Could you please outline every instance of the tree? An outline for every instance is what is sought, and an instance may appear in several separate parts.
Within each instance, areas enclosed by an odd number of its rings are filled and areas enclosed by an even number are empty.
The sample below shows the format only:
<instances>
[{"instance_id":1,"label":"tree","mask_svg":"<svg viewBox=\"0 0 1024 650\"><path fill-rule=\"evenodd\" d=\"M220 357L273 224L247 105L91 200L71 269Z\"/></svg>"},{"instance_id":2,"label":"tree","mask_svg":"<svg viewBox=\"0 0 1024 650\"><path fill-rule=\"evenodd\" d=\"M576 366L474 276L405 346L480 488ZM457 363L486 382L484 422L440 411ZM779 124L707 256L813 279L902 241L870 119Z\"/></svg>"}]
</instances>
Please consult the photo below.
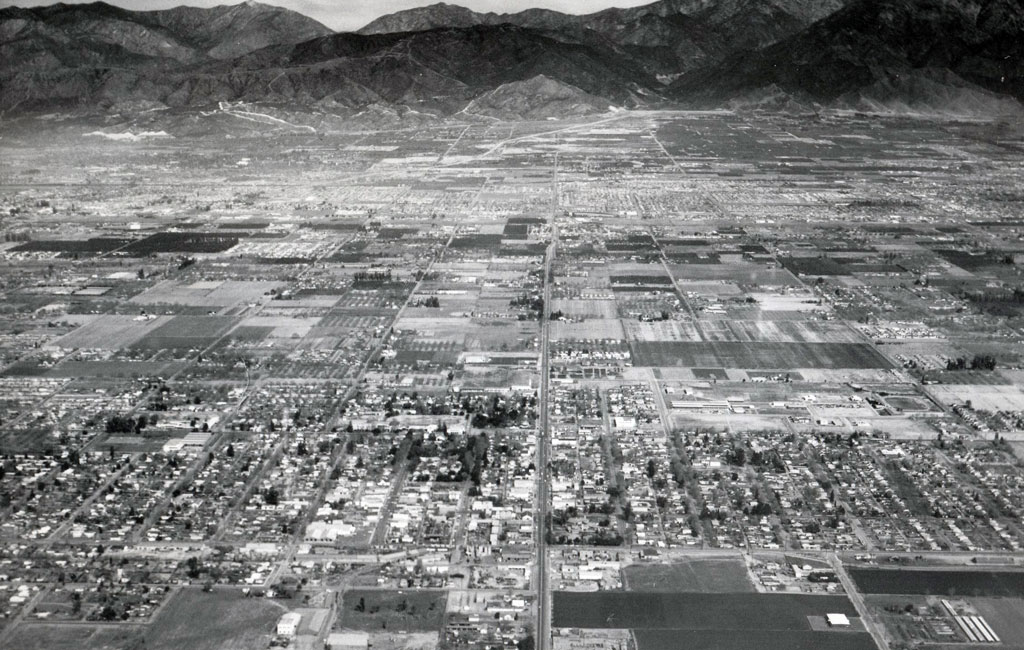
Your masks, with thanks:
<instances>
[{"instance_id":1,"label":"tree","mask_svg":"<svg viewBox=\"0 0 1024 650\"><path fill-rule=\"evenodd\" d=\"M105 426L106 433L134 433L136 429L136 421L129 416L114 415L107 419Z\"/></svg>"},{"instance_id":2,"label":"tree","mask_svg":"<svg viewBox=\"0 0 1024 650\"><path fill-rule=\"evenodd\" d=\"M275 506L279 504L279 493L276 487L272 486L264 492L264 500L267 505Z\"/></svg>"},{"instance_id":3,"label":"tree","mask_svg":"<svg viewBox=\"0 0 1024 650\"><path fill-rule=\"evenodd\" d=\"M197 557L193 556L186 561L187 571L188 578L194 579L198 578L201 572L201 568Z\"/></svg>"},{"instance_id":4,"label":"tree","mask_svg":"<svg viewBox=\"0 0 1024 650\"><path fill-rule=\"evenodd\" d=\"M229 443L229 444L226 449L225 453L227 457L234 457L235 455L235 451L232 443Z\"/></svg>"}]
</instances>

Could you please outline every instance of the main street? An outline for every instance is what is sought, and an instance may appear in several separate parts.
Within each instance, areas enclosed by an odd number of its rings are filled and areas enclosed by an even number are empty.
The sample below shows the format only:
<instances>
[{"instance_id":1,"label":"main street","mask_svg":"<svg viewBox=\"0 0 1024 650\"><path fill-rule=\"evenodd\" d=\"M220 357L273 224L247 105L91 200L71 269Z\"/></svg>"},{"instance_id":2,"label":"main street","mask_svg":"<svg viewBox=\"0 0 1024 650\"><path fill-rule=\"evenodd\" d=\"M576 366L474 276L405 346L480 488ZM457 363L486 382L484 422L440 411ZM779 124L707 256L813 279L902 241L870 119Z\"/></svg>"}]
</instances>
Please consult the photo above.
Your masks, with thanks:
<instances>
[{"instance_id":1,"label":"main street","mask_svg":"<svg viewBox=\"0 0 1024 650\"><path fill-rule=\"evenodd\" d=\"M548 397L550 373L549 348L549 335L551 304L551 286L552 266L557 248L557 231L555 220L558 207L557 153L552 174L553 192L553 204L549 223L551 242L546 251L544 269L543 309L541 315L540 339L541 347L539 411L539 425L537 443L537 522L536 527L537 565L537 605L536 642L539 650L546 650L550 647L551 637L550 627L551 617L548 581L548 554L546 538L549 500L548 449L550 434Z\"/></svg>"}]
</instances>

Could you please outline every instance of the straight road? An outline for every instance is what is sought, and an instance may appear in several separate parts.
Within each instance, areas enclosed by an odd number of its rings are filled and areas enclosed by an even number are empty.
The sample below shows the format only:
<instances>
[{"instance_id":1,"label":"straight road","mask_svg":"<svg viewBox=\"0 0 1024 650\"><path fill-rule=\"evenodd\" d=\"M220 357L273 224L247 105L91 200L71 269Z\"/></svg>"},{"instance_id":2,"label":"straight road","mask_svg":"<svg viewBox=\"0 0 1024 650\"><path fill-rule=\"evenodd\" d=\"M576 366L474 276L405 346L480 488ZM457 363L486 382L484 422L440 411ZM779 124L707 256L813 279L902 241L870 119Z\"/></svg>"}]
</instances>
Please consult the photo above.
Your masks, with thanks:
<instances>
[{"instance_id":1,"label":"straight road","mask_svg":"<svg viewBox=\"0 0 1024 650\"><path fill-rule=\"evenodd\" d=\"M539 401L539 427L537 459L537 515L536 534L537 556L537 604L536 643L539 650L548 650L551 644L550 622L551 618L548 578L548 551L546 537L549 495L548 452L550 433L548 396L550 372L549 347L549 334L551 303L551 272L557 246L557 233L555 218L558 209L557 158L556 153L553 174L553 206L550 219L551 242L546 251L544 270L543 309L541 316L541 376Z\"/></svg>"},{"instance_id":2,"label":"straight road","mask_svg":"<svg viewBox=\"0 0 1024 650\"><path fill-rule=\"evenodd\" d=\"M836 553L829 554L829 560L835 571L850 600L854 605L867 630L871 635L879 650L891 650L884 634L875 623L863 598L857 590L856 586L846 572L841 560Z\"/></svg>"}]
</instances>

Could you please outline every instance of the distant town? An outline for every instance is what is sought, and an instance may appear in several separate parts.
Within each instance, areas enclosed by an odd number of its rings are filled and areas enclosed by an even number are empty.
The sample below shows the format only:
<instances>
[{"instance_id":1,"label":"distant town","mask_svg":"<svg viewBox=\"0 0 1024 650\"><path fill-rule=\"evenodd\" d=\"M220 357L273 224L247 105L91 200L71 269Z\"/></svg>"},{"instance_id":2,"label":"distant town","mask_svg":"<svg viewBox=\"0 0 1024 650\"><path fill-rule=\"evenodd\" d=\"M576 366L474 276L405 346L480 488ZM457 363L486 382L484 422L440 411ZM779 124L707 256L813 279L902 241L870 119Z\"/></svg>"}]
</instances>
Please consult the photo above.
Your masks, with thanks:
<instances>
[{"instance_id":1,"label":"distant town","mask_svg":"<svg viewBox=\"0 0 1024 650\"><path fill-rule=\"evenodd\" d=\"M15 649L563 650L1024 648L1024 186L1024 141L996 125L829 112L810 118L757 113L619 110L579 119L508 122L486 119L386 131L217 133L191 138L156 132L123 137L105 131L4 134L0 163L0 647Z\"/></svg>"}]
</instances>

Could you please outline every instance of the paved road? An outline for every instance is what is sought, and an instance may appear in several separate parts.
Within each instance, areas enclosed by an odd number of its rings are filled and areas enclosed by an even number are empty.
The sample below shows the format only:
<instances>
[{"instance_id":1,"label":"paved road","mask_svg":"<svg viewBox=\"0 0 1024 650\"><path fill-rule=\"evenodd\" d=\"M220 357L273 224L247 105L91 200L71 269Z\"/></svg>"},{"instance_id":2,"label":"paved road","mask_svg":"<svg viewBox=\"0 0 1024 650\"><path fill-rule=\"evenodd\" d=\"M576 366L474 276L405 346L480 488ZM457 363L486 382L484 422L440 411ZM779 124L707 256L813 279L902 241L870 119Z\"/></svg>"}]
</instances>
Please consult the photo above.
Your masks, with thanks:
<instances>
[{"instance_id":1,"label":"paved road","mask_svg":"<svg viewBox=\"0 0 1024 650\"><path fill-rule=\"evenodd\" d=\"M870 615L866 604L853 582L846 572L842 563L837 554L831 552L829 559L847 594L864 623L867 630L871 635L879 650L891 650L883 632L878 627Z\"/></svg>"},{"instance_id":2,"label":"paved road","mask_svg":"<svg viewBox=\"0 0 1024 650\"><path fill-rule=\"evenodd\" d=\"M548 514L549 488L548 463L548 446L550 437L548 400L550 367L548 343L551 305L551 268L557 245L557 233L554 220L557 209L557 154L553 175L554 191L554 203L550 221L551 241L546 253L544 271L543 312L541 316L541 376L539 401L539 426L537 462L537 474L538 478L536 539L537 549L537 604L536 643L539 650L548 650L551 642L550 622L551 618L548 579L548 550L546 540L546 526Z\"/></svg>"}]
</instances>

